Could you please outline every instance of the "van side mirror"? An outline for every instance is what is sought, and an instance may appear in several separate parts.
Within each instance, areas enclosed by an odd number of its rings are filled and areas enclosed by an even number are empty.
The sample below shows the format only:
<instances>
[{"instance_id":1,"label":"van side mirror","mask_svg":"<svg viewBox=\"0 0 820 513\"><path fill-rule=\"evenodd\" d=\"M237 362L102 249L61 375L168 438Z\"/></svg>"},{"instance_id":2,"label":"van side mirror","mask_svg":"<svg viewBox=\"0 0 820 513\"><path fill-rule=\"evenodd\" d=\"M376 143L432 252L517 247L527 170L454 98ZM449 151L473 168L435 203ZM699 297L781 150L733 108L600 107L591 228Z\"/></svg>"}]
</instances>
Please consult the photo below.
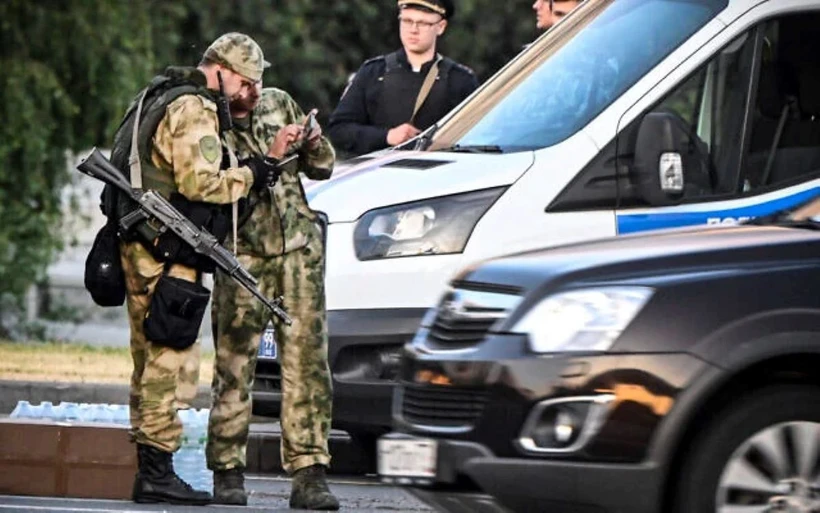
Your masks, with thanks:
<instances>
[{"instance_id":1,"label":"van side mirror","mask_svg":"<svg viewBox=\"0 0 820 513\"><path fill-rule=\"evenodd\" d=\"M636 139L634 156L633 181L640 196L649 204L655 206L675 203L689 193L700 193L704 186L709 186L708 163L708 151L704 143L695 135L690 134L690 130L685 121L675 113L667 111L648 112L641 121Z\"/></svg>"}]
</instances>

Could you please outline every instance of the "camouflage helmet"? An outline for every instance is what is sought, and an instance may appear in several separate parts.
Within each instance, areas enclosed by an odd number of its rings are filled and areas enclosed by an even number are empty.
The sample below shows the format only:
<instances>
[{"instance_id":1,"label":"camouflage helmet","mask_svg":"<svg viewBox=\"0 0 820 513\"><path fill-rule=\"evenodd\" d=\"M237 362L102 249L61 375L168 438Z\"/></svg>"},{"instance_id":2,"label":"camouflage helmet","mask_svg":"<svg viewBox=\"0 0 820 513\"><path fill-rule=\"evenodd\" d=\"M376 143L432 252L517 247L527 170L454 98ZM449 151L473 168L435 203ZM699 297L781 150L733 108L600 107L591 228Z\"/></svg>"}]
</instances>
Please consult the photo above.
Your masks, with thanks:
<instances>
[{"instance_id":1,"label":"camouflage helmet","mask_svg":"<svg viewBox=\"0 0 820 513\"><path fill-rule=\"evenodd\" d=\"M204 57L214 62L224 66L241 75L253 81L259 81L262 77L264 69L270 66L269 62L265 61L261 47L250 37L244 34L236 32L230 32L219 37L204 51Z\"/></svg>"}]
</instances>

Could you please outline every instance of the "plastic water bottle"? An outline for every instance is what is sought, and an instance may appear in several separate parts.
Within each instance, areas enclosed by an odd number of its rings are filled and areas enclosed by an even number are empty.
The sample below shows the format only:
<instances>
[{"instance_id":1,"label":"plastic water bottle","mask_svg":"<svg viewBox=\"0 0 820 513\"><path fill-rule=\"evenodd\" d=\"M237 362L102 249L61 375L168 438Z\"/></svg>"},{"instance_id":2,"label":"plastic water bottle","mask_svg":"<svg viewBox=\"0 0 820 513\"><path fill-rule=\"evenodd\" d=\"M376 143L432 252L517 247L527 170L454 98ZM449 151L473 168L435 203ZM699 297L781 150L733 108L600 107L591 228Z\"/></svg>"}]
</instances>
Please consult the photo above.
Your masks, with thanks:
<instances>
[{"instance_id":1,"label":"plastic water bottle","mask_svg":"<svg viewBox=\"0 0 820 513\"><path fill-rule=\"evenodd\" d=\"M130 409L128 405L118 404L120 405L112 405L113 415L113 422L122 425L130 425Z\"/></svg>"},{"instance_id":2,"label":"plastic water bottle","mask_svg":"<svg viewBox=\"0 0 820 513\"><path fill-rule=\"evenodd\" d=\"M38 418L49 420L54 420L55 416L55 412L54 407L51 401L45 401L40 404L39 414Z\"/></svg>"},{"instance_id":3,"label":"plastic water bottle","mask_svg":"<svg viewBox=\"0 0 820 513\"><path fill-rule=\"evenodd\" d=\"M174 456L174 466L178 475L196 489L207 490L212 489L212 472L206 468L205 448L207 441L207 422L209 410L189 410L180 410L179 414L183 425L183 433L181 446Z\"/></svg>"},{"instance_id":4,"label":"plastic water bottle","mask_svg":"<svg viewBox=\"0 0 820 513\"><path fill-rule=\"evenodd\" d=\"M29 419L34 417L34 411L32 406L28 400L20 400L10 415L11 418Z\"/></svg>"},{"instance_id":5,"label":"plastic water bottle","mask_svg":"<svg viewBox=\"0 0 820 513\"><path fill-rule=\"evenodd\" d=\"M70 422L74 422L80 420L80 412L78 404L70 401L65 403L61 403L63 407L63 419Z\"/></svg>"}]
</instances>

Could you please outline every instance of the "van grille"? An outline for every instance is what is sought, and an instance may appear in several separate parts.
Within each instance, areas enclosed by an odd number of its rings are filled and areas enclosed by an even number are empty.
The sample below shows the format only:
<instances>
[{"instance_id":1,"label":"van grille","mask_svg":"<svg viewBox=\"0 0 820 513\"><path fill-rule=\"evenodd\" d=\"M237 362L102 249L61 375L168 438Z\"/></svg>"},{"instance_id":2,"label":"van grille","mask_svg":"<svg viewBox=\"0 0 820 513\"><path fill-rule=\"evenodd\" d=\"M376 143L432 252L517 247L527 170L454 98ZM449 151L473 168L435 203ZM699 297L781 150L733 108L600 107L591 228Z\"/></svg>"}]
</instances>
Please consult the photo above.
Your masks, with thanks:
<instances>
[{"instance_id":1,"label":"van grille","mask_svg":"<svg viewBox=\"0 0 820 513\"><path fill-rule=\"evenodd\" d=\"M422 386L405 383L401 390L401 412L405 421L415 426L435 428L451 428L471 429L483 412L488 399L488 393L483 390L443 386Z\"/></svg>"}]
</instances>

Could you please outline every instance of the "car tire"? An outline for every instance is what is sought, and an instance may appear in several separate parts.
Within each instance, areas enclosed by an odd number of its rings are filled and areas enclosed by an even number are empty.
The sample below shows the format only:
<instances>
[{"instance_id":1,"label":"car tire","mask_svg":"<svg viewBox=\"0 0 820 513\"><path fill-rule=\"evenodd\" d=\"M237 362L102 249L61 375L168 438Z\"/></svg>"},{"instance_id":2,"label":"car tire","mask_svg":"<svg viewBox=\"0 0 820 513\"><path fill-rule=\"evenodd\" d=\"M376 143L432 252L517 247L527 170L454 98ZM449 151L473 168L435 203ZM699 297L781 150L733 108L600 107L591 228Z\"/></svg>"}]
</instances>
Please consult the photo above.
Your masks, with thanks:
<instances>
[{"instance_id":1,"label":"car tire","mask_svg":"<svg viewBox=\"0 0 820 513\"><path fill-rule=\"evenodd\" d=\"M743 397L716 415L698 435L690 446L681 448L688 453L681 468L671 509L677 513L703 513L733 511L731 505L760 505L763 512L768 502L803 493L788 487L798 485L785 480L799 476L799 468L817 468L820 455L820 388L814 386L782 385L760 389ZM802 450L805 442L810 444L811 451ZM751 468L752 474L743 473ZM745 486L733 486L742 482Z\"/></svg>"}]
</instances>

